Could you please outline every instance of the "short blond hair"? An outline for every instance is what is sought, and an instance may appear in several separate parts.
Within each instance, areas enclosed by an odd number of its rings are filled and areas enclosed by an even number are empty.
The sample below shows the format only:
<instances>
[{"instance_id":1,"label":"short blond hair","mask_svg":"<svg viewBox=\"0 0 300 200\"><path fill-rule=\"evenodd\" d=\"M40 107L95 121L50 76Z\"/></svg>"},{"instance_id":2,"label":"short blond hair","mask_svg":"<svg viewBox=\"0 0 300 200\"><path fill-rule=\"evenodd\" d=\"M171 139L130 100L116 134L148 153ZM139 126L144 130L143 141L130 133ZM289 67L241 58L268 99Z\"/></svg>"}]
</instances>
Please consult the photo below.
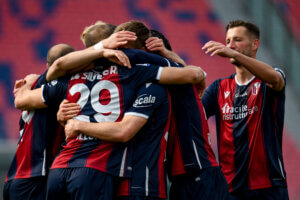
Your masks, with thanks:
<instances>
[{"instance_id":1,"label":"short blond hair","mask_svg":"<svg viewBox=\"0 0 300 200\"><path fill-rule=\"evenodd\" d=\"M80 37L81 40L86 47L85 41L85 37L88 31L96 25L101 25L106 24L106 23L100 20L99 20L94 23L90 25L85 27Z\"/></svg>"}]
</instances>

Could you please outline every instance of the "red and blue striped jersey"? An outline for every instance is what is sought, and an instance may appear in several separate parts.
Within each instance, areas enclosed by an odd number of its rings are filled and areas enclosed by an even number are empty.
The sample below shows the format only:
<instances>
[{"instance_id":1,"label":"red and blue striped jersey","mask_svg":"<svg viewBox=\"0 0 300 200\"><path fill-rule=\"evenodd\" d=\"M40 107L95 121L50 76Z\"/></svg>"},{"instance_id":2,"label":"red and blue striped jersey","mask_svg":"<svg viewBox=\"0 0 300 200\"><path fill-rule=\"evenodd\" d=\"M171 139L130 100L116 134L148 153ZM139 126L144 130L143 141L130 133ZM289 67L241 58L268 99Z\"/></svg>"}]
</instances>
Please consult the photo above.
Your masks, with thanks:
<instances>
[{"instance_id":1,"label":"red and blue striped jersey","mask_svg":"<svg viewBox=\"0 0 300 200\"><path fill-rule=\"evenodd\" d=\"M78 73L69 78L64 81L53 81L43 87L43 95L46 103L59 102L65 97L72 102L77 102L81 107L81 111L75 119L83 121L93 122L118 121L122 119L125 110L129 109L133 102L138 88L145 82L157 80L159 75L160 68L156 66L147 67L143 66L134 66L130 69L117 66L109 62L103 60L99 62L95 62L96 67L86 72ZM70 140L64 145L62 150L53 163L52 168L86 167L96 169L110 174L115 176L126 177L130 176L132 171L131 158L131 148L127 144L119 143L106 142L80 133L78 137Z\"/></svg>"},{"instance_id":2,"label":"red and blue striped jersey","mask_svg":"<svg viewBox=\"0 0 300 200\"><path fill-rule=\"evenodd\" d=\"M284 116L285 88L279 92L273 90L258 78L254 77L247 83L243 85L239 84L234 74L227 78L217 80L208 87L202 100L207 116L215 115L218 143L219 160L221 167L229 186L230 191L260 189L275 186L286 186L286 176L283 163L282 150L282 140ZM285 80L285 76L281 69L275 68L283 77Z\"/></svg>"},{"instance_id":3,"label":"red and blue striped jersey","mask_svg":"<svg viewBox=\"0 0 300 200\"><path fill-rule=\"evenodd\" d=\"M133 115L143 117L147 119L147 123L143 127L131 141L131 145L133 145L133 164L132 177L129 179L123 179L119 187L118 192L118 196L138 196L162 198L163 199L167 198L166 182L165 159L169 127L170 125L170 120L171 110L169 102L169 97L165 88L160 85L152 83L146 83L139 91L133 105L124 115Z\"/></svg>"},{"instance_id":4,"label":"red and blue striped jersey","mask_svg":"<svg viewBox=\"0 0 300 200\"><path fill-rule=\"evenodd\" d=\"M206 168L218 166L215 156L210 143L210 135L207 121L202 104L197 91L196 86L190 85L185 85L179 86L169 86L172 103L172 120L168 146L168 172L170 177L188 173L196 173Z\"/></svg>"},{"instance_id":5,"label":"red and blue striped jersey","mask_svg":"<svg viewBox=\"0 0 300 200\"><path fill-rule=\"evenodd\" d=\"M61 143L64 141L64 136L63 129L58 123L56 119L56 114L58 107L52 106L45 109L39 109L28 111L24 110L22 113L19 125L20 125L20 137L17 149L11 165L9 169L6 181L14 179L37 177L38 176L46 176L53 161L56 155L59 151ZM46 73L43 73L34 84L31 88L40 88L42 84L46 84Z\"/></svg>"}]
</instances>

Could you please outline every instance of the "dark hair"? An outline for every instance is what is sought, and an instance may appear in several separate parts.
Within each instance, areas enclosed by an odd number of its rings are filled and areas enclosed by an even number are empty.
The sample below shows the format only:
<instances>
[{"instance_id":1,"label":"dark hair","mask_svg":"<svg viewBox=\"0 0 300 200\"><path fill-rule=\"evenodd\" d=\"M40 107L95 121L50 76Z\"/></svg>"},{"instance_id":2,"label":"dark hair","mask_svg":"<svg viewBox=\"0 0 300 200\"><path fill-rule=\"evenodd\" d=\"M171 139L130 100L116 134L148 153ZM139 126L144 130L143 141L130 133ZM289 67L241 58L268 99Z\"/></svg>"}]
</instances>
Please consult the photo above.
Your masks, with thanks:
<instances>
[{"instance_id":1,"label":"dark hair","mask_svg":"<svg viewBox=\"0 0 300 200\"><path fill-rule=\"evenodd\" d=\"M249 22L246 22L242 20L236 20L229 22L229 23L226 27L226 34L228 30L232 28L242 26L246 28L248 32L254 36L258 39L259 39L260 35L260 31L258 27L254 24Z\"/></svg>"},{"instance_id":2,"label":"dark hair","mask_svg":"<svg viewBox=\"0 0 300 200\"><path fill-rule=\"evenodd\" d=\"M164 45L168 50L172 51L171 45L170 44L168 40L162 33L156 30L153 30L152 28L151 33L151 37L157 37L163 40Z\"/></svg>"},{"instance_id":3,"label":"dark hair","mask_svg":"<svg viewBox=\"0 0 300 200\"><path fill-rule=\"evenodd\" d=\"M100 41L105 39L109 37L113 32L116 27L116 26L109 24L98 24L100 25L95 25L91 28L89 30L86 34L84 38L84 42L87 48L94 45Z\"/></svg>"},{"instance_id":4,"label":"dark hair","mask_svg":"<svg viewBox=\"0 0 300 200\"><path fill-rule=\"evenodd\" d=\"M124 31L122 30L130 31L136 33L137 39L138 40L130 42L128 43L132 44L134 48L139 49L145 46L145 42L150 36L150 31L148 27L143 23L139 21L135 20L131 20L131 21L124 23L123 23L118 26L117 27L114 32Z\"/></svg>"},{"instance_id":5,"label":"dark hair","mask_svg":"<svg viewBox=\"0 0 300 200\"><path fill-rule=\"evenodd\" d=\"M67 54L72 52L76 50L71 46L67 44L57 44L59 45L55 45L48 50L47 57L47 63L49 68L55 61L56 60L61 57L67 55Z\"/></svg>"}]
</instances>

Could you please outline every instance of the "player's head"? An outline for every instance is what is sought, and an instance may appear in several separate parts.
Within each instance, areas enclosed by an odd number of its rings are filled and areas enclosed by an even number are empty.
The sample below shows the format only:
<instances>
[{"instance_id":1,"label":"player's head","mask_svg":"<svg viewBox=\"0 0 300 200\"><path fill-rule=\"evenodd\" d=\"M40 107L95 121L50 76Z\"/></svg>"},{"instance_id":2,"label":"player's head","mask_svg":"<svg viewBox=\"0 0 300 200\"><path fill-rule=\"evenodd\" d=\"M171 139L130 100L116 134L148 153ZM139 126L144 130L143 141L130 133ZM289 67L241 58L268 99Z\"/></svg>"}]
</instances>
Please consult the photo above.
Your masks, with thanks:
<instances>
[{"instance_id":1,"label":"player's head","mask_svg":"<svg viewBox=\"0 0 300 200\"><path fill-rule=\"evenodd\" d=\"M100 24L98 24L91 27L86 33L84 39L84 43L86 47L89 47L94 45L100 41L109 37L113 32L116 27L116 26L110 24L104 23Z\"/></svg>"},{"instance_id":2,"label":"player's head","mask_svg":"<svg viewBox=\"0 0 300 200\"><path fill-rule=\"evenodd\" d=\"M166 48L167 49L171 51L172 51L172 50L171 46L169 42L164 35L160 32L156 30L152 30L154 29L150 30L151 34L151 37L155 37L159 38L163 40L164 45Z\"/></svg>"},{"instance_id":3,"label":"player's head","mask_svg":"<svg viewBox=\"0 0 300 200\"><path fill-rule=\"evenodd\" d=\"M86 34L93 26L102 24L106 24L106 23L100 20L99 20L94 23L90 25L85 27L80 37L80 38L85 46L86 46L85 43L84 39L85 41L85 36Z\"/></svg>"},{"instance_id":4,"label":"player's head","mask_svg":"<svg viewBox=\"0 0 300 200\"><path fill-rule=\"evenodd\" d=\"M150 36L150 31L148 27L143 23L139 21L135 20L131 20L131 21L123 23L116 27L115 31L113 32L126 31L130 31L136 33L137 39L134 41L129 41L126 45L122 46L125 48L144 49L145 49L145 42Z\"/></svg>"},{"instance_id":5,"label":"player's head","mask_svg":"<svg viewBox=\"0 0 300 200\"><path fill-rule=\"evenodd\" d=\"M245 55L255 58L257 50L258 50L259 42L260 32L257 26L249 22L246 22L242 20L234 20L236 21L231 21L226 27L226 46L235 50ZM231 63L236 64L237 64L234 59L230 59Z\"/></svg>"},{"instance_id":6,"label":"player's head","mask_svg":"<svg viewBox=\"0 0 300 200\"><path fill-rule=\"evenodd\" d=\"M75 51L75 49L71 46L67 44L58 44L53 46L48 50L47 57L47 67L49 67L53 64L55 60L71 52Z\"/></svg>"}]
</instances>

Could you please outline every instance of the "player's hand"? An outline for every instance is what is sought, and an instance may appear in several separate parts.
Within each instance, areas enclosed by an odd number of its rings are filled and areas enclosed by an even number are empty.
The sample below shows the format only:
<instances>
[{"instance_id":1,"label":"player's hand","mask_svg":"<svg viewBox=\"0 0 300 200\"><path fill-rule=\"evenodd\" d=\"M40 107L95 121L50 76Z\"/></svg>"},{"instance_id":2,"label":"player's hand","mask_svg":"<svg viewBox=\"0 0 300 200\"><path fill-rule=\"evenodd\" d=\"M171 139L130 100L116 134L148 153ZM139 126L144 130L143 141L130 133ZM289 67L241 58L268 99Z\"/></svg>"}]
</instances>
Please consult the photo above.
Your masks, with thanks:
<instances>
[{"instance_id":1,"label":"player's hand","mask_svg":"<svg viewBox=\"0 0 300 200\"><path fill-rule=\"evenodd\" d=\"M25 83L26 84L30 86L32 86L33 83L38 79L39 75L35 74L31 74L27 75L24 79Z\"/></svg>"},{"instance_id":2,"label":"player's hand","mask_svg":"<svg viewBox=\"0 0 300 200\"><path fill-rule=\"evenodd\" d=\"M14 97L16 94L19 90L25 83L25 80L23 79L18 79L20 80L16 80L15 83L13 91Z\"/></svg>"},{"instance_id":3,"label":"player's hand","mask_svg":"<svg viewBox=\"0 0 300 200\"><path fill-rule=\"evenodd\" d=\"M126 31L122 31L114 33L111 36L103 40L102 43L103 47L109 49L115 49L124 45L128 43L128 41L135 41L137 38L136 34L134 32Z\"/></svg>"},{"instance_id":4,"label":"player's hand","mask_svg":"<svg viewBox=\"0 0 300 200\"><path fill-rule=\"evenodd\" d=\"M65 125L65 131L66 141L67 141L78 136L79 135L79 131L76 130L78 130L77 127L77 123L79 122L78 120L70 119L70 121L69 119Z\"/></svg>"},{"instance_id":5,"label":"player's hand","mask_svg":"<svg viewBox=\"0 0 300 200\"><path fill-rule=\"evenodd\" d=\"M157 37L151 37L146 40L146 46L147 50L151 51L152 52L156 52L161 55L164 56L168 51L165 47L162 39L161 39Z\"/></svg>"},{"instance_id":6,"label":"player's hand","mask_svg":"<svg viewBox=\"0 0 300 200\"><path fill-rule=\"evenodd\" d=\"M225 46L224 44L218 42L212 41L208 41L202 48L203 51L204 49L206 54L210 54L211 56L218 55L222 57L234 58L237 52L234 50Z\"/></svg>"},{"instance_id":7,"label":"player's hand","mask_svg":"<svg viewBox=\"0 0 300 200\"><path fill-rule=\"evenodd\" d=\"M131 68L131 65L129 59L126 54L122 51L118 50L104 49L103 56L113 62L126 67Z\"/></svg>"},{"instance_id":8,"label":"player's hand","mask_svg":"<svg viewBox=\"0 0 300 200\"><path fill-rule=\"evenodd\" d=\"M65 100L62 101L59 107L59 109L57 113L57 119L59 123L63 126L64 126L67 120L71 119L76 116L77 116L81 108L77 103L72 103L65 99Z\"/></svg>"}]
</instances>

